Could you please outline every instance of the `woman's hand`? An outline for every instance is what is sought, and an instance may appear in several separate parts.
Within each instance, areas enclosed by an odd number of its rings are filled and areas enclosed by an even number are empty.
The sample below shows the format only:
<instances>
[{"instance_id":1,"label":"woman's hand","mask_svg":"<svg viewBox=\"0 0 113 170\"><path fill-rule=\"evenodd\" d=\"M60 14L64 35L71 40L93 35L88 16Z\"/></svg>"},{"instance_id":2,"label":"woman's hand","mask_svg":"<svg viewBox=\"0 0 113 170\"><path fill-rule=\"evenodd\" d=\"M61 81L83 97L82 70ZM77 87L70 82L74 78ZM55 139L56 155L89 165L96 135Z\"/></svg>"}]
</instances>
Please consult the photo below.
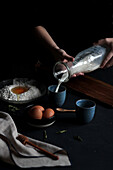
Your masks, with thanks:
<instances>
[{"instance_id":1,"label":"woman's hand","mask_svg":"<svg viewBox=\"0 0 113 170\"><path fill-rule=\"evenodd\" d=\"M53 50L53 54L56 61L60 61L58 60L65 62L73 61L72 62L74 61L74 57L72 57L72 56L67 54L63 49L57 48Z\"/></svg>"},{"instance_id":2,"label":"woman's hand","mask_svg":"<svg viewBox=\"0 0 113 170\"><path fill-rule=\"evenodd\" d=\"M103 62L101 65L101 68L107 68L113 66L113 38L104 38L106 39L102 39L97 42L98 43L94 43L94 45L107 45L110 49L109 53L108 53Z\"/></svg>"},{"instance_id":3,"label":"woman's hand","mask_svg":"<svg viewBox=\"0 0 113 170\"><path fill-rule=\"evenodd\" d=\"M55 56L56 61L60 61L58 60L65 62L69 65L69 68L71 66L73 61L74 61L74 57L73 57L69 55L62 49L58 48L59 49L56 49L54 53L54 58ZM76 73L78 74L73 74L72 77L75 77L80 75L84 75L84 73Z\"/></svg>"}]
</instances>

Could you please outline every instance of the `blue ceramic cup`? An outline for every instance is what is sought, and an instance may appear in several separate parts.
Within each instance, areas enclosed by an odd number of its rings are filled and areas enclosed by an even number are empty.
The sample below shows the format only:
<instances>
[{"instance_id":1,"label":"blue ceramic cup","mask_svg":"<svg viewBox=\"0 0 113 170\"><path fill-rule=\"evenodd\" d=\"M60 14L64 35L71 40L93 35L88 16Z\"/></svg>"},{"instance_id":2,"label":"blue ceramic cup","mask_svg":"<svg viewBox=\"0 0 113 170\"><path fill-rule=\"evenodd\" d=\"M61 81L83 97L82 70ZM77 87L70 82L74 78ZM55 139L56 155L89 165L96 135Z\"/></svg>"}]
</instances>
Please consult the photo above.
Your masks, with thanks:
<instances>
[{"instance_id":1,"label":"blue ceramic cup","mask_svg":"<svg viewBox=\"0 0 113 170\"><path fill-rule=\"evenodd\" d=\"M58 92L55 92L57 85L50 85L48 88L48 92L49 102L51 106L56 107L60 107L65 103L66 97L66 87L61 85L60 86Z\"/></svg>"},{"instance_id":2,"label":"blue ceramic cup","mask_svg":"<svg viewBox=\"0 0 113 170\"><path fill-rule=\"evenodd\" d=\"M81 100L77 100L76 103L76 119L78 123L84 124L88 123L93 120L95 114L96 104L94 101L87 99L79 99Z\"/></svg>"}]
</instances>

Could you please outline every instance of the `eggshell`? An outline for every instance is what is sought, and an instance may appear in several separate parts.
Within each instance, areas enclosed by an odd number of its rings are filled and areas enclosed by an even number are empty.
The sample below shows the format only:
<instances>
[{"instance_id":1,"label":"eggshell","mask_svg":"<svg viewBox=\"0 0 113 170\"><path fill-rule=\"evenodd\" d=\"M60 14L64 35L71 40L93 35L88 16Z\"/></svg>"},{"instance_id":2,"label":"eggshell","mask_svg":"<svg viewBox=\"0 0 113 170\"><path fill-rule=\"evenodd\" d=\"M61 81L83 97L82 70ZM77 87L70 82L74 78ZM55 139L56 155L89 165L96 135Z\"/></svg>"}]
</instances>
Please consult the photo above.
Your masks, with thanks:
<instances>
[{"instance_id":1,"label":"eggshell","mask_svg":"<svg viewBox=\"0 0 113 170\"><path fill-rule=\"evenodd\" d=\"M41 110L43 112L45 110L43 106L39 105L36 105L31 108L36 108Z\"/></svg>"},{"instance_id":2,"label":"eggshell","mask_svg":"<svg viewBox=\"0 0 113 170\"><path fill-rule=\"evenodd\" d=\"M31 118L36 119L42 119L43 113L40 108L34 106L34 107L31 108L28 113Z\"/></svg>"},{"instance_id":3,"label":"eggshell","mask_svg":"<svg viewBox=\"0 0 113 170\"><path fill-rule=\"evenodd\" d=\"M55 113L53 109L49 108L47 108L43 113L43 118L48 118L52 117Z\"/></svg>"}]
</instances>

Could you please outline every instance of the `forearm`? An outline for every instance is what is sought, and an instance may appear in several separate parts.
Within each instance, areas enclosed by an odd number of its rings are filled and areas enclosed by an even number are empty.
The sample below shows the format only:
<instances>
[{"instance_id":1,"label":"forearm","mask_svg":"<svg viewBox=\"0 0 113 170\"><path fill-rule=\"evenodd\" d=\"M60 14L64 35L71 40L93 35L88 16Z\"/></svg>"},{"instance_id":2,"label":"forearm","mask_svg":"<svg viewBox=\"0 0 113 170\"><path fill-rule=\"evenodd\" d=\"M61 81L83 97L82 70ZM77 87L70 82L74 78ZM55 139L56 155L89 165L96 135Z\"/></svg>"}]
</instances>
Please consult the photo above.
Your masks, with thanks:
<instances>
[{"instance_id":1,"label":"forearm","mask_svg":"<svg viewBox=\"0 0 113 170\"><path fill-rule=\"evenodd\" d=\"M51 51L49 52L53 52L55 50L59 49L59 48L55 42L44 27L42 26L36 26L35 29L35 36L42 45L49 50Z\"/></svg>"},{"instance_id":2,"label":"forearm","mask_svg":"<svg viewBox=\"0 0 113 170\"><path fill-rule=\"evenodd\" d=\"M38 41L46 48L50 51L55 60L56 61L60 60L65 61L63 60L68 61L73 61L74 59L73 57L69 55L62 49L58 47L58 46L47 31L43 26L36 26L35 29L35 36Z\"/></svg>"}]
</instances>

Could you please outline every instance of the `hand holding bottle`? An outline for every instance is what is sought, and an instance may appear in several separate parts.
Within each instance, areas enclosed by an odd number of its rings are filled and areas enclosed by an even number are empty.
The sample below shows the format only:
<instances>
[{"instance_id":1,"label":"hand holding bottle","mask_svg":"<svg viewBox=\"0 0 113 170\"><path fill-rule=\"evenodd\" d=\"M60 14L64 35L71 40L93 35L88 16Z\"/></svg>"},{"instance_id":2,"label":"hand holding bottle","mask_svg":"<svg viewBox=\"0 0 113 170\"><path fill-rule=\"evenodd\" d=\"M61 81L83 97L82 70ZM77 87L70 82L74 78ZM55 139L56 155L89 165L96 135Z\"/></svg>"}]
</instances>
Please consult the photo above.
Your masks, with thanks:
<instances>
[{"instance_id":1,"label":"hand holding bottle","mask_svg":"<svg viewBox=\"0 0 113 170\"><path fill-rule=\"evenodd\" d=\"M60 61L59 60L65 63L70 67L70 66L72 63L73 61L74 63L75 58L68 54L62 49L59 48L54 51L54 56L56 59L56 61ZM84 73L80 73L82 72L75 74L74 74L70 77L75 77L80 75L84 75ZM62 65L61 68L62 66L62 70L65 70L65 66Z\"/></svg>"},{"instance_id":2,"label":"hand holding bottle","mask_svg":"<svg viewBox=\"0 0 113 170\"><path fill-rule=\"evenodd\" d=\"M93 44L96 45L105 45L109 46L110 50L108 54L105 58L101 65L101 68L107 68L113 66L113 38L107 38L103 39L98 40L98 42Z\"/></svg>"},{"instance_id":3,"label":"hand holding bottle","mask_svg":"<svg viewBox=\"0 0 113 170\"><path fill-rule=\"evenodd\" d=\"M82 73L87 73L95 70L99 68L100 68L101 65L107 54L108 54L109 48L102 46L98 45L94 45L96 46L93 46L80 52L76 55L75 60L72 62L66 62L60 61L55 64L53 70L54 77L60 81L61 82L65 82L69 80L72 76Z\"/></svg>"}]
</instances>

